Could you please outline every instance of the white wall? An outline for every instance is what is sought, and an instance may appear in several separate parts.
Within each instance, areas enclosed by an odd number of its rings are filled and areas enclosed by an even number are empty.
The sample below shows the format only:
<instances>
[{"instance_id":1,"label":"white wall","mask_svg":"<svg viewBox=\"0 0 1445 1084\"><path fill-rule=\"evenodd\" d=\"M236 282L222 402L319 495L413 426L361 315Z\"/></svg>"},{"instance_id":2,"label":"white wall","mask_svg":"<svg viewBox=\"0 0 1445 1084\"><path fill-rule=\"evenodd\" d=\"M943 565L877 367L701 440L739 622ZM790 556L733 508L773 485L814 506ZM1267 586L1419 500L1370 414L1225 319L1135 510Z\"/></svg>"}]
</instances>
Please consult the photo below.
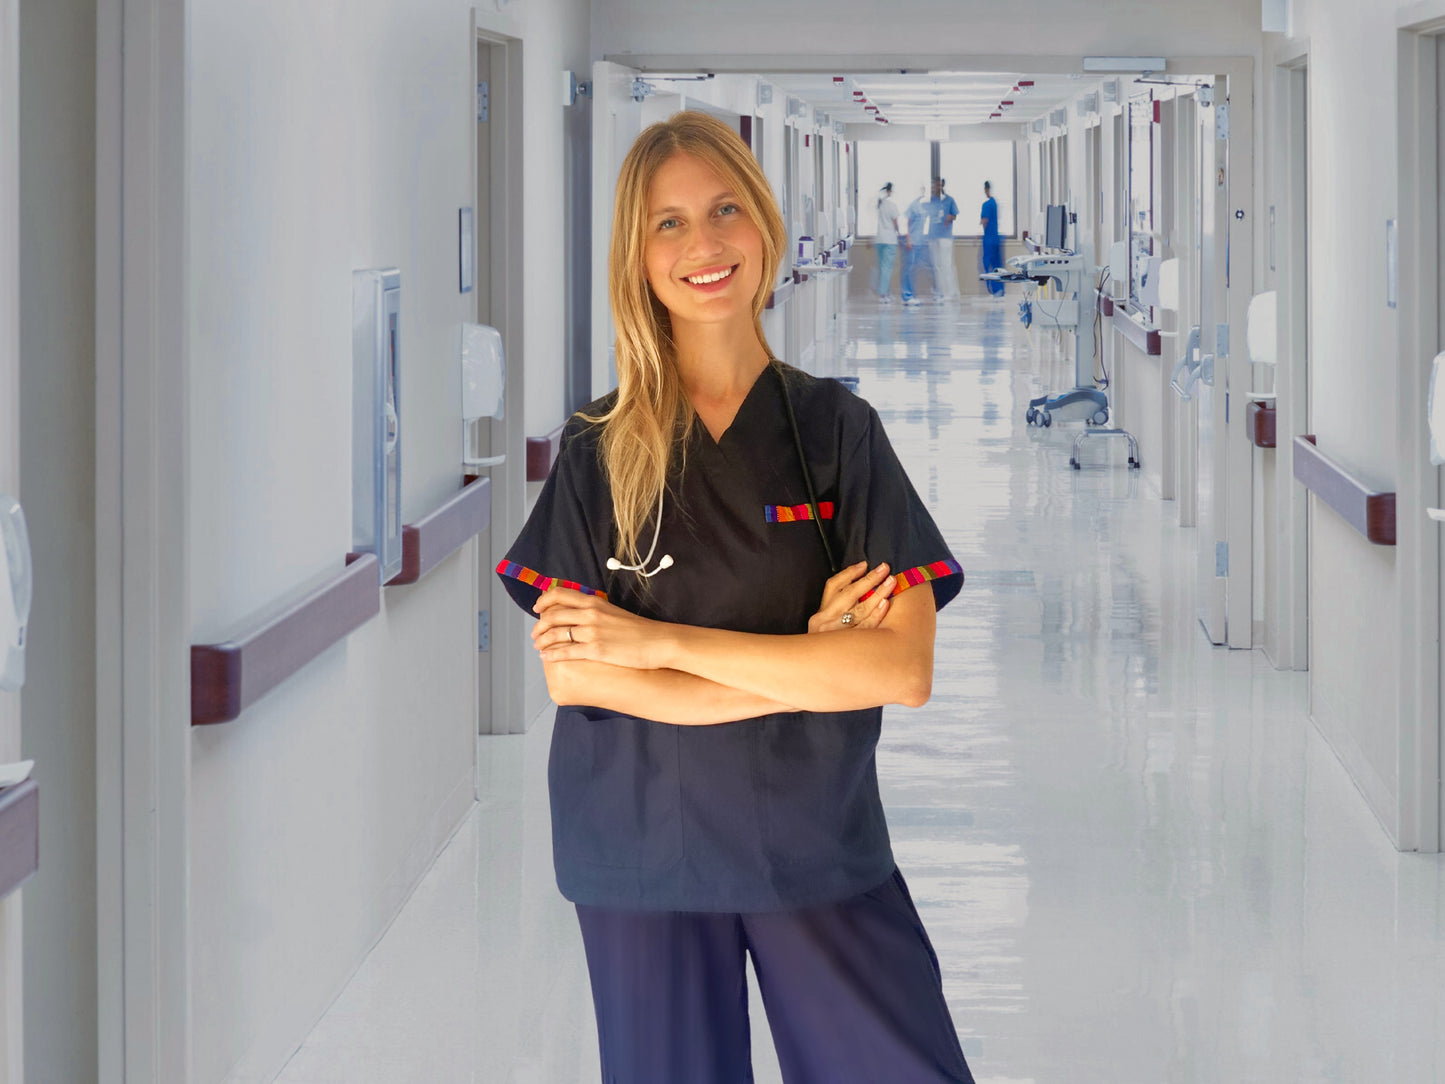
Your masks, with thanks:
<instances>
[{"instance_id":1,"label":"white wall","mask_svg":"<svg viewBox=\"0 0 1445 1084\"><path fill-rule=\"evenodd\" d=\"M15 493L19 488L20 460L19 425L19 220L18 163L19 11L17 0L0 0L0 491ZM21 894L13 894L0 903L0 1080L20 1080L23 1076ZM0 756L8 762L20 752L20 695L0 691Z\"/></svg>"},{"instance_id":2,"label":"white wall","mask_svg":"<svg viewBox=\"0 0 1445 1084\"><path fill-rule=\"evenodd\" d=\"M972 5L963 13L957 0L901 0L888 6L888 22L898 30L889 41L880 36L879 7L873 0L794 0L785 4L746 0L729 3L724 18L715 4L699 0L595 0L593 55L626 62L626 54L739 55L939 55L997 56L1004 71L1006 56L1040 56L1202 54L1251 54L1259 49L1259 0L1225 0L1208 6L1189 0L1162 0L1144 5L1134 0L1099 0L1084 5L1072 0L1041 0L1025 9L1009 4Z\"/></svg>"},{"instance_id":3,"label":"white wall","mask_svg":"<svg viewBox=\"0 0 1445 1084\"><path fill-rule=\"evenodd\" d=\"M40 794L41 871L26 887L25 956L26 1078L36 1084L92 1080L97 1072L95 592L95 387L94 312L95 285L96 7L94 0L24 0L21 8L20 243L21 428L21 493L32 538L36 581L27 655L23 753L36 760Z\"/></svg>"},{"instance_id":4,"label":"white wall","mask_svg":"<svg viewBox=\"0 0 1445 1084\"><path fill-rule=\"evenodd\" d=\"M456 335L474 303L457 285L457 211L474 202L470 137L475 126L470 3L459 0L233 4L200 0L192 5L190 111L192 318L190 403L190 588L193 642L211 642L295 586L338 564L351 543L351 276L354 269L395 265L402 273L403 519L416 520L460 484ZM193 1042L196 1081L270 1079L384 929L473 799L476 575L470 546L414 587L385 590L382 614L232 723L193 732L190 825ZM561 421L564 346L556 269L562 265L563 122L558 72L584 66L588 24L582 0L536 0L498 24L525 43L525 356L508 359L527 373L526 431L545 432Z\"/></svg>"}]
</instances>

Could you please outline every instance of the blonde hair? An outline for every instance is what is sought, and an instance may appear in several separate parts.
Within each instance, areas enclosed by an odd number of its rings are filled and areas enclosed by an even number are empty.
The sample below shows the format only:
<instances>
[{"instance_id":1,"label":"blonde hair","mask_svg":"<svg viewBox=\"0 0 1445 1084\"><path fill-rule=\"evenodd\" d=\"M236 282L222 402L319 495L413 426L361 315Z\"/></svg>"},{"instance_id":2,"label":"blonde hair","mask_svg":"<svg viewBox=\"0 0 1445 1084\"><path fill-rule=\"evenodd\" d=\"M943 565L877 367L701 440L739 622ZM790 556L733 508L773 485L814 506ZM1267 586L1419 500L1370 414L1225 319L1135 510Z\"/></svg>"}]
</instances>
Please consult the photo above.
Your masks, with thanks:
<instances>
[{"instance_id":1,"label":"blonde hair","mask_svg":"<svg viewBox=\"0 0 1445 1084\"><path fill-rule=\"evenodd\" d=\"M690 433L693 417L676 365L669 313L650 288L644 260L649 221L648 197L653 179L663 164L679 153L699 158L721 177L762 237L763 268L752 306L756 337L771 356L760 322L786 247L786 231L768 180L747 144L726 123L701 112L683 111L642 131L623 163L617 184L609 262L609 297L616 330L617 399L611 411L584 419L604 425L598 449L610 485L617 533L617 552L626 564L640 561L639 537L662 497L673 447Z\"/></svg>"}]
</instances>

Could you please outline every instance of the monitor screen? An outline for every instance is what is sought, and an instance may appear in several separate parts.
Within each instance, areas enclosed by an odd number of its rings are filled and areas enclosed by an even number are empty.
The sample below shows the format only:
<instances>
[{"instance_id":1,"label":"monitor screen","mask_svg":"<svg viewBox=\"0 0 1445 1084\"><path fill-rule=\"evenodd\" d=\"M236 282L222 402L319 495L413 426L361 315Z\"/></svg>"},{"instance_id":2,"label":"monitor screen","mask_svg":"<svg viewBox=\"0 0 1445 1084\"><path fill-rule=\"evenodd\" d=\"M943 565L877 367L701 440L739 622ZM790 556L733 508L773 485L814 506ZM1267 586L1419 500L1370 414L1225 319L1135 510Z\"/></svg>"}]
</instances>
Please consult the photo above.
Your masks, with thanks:
<instances>
[{"instance_id":1,"label":"monitor screen","mask_svg":"<svg viewBox=\"0 0 1445 1084\"><path fill-rule=\"evenodd\" d=\"M1065 205L1047 205L1046 231L1044 244L1045 248L1062 250L1066 248L1067 213Z\"/></svg>"}]
</instances>

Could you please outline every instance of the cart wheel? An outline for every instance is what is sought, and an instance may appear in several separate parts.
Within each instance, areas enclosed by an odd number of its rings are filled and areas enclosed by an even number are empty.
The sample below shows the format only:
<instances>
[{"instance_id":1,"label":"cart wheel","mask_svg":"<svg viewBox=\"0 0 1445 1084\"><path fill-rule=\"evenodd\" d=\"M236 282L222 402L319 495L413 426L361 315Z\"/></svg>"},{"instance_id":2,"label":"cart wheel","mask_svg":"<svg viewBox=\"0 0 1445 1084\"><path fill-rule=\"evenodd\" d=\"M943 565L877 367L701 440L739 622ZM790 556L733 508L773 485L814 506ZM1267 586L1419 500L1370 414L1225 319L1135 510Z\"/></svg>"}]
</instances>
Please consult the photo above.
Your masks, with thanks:
<instances>
[{"instance_id":1,"label":"cart wheel","mask_svg":"<svg viewBox=\"0 0 1445 1084\"><path fill-rule=\"evenodd\" d=\"M1045 410L1040 412L1040 422L1043 428L1050 428L1052 419L1050 411Z\"/></svg>"},{"instance_id":2,"label":"cart wheel","mask_svg":"<svg viewBox=\"0 0 1445 1084\"><path fill-rule=\"evenodd\" d=\"M1081 470L1081 465L1077 459L1071 458L1070 461L1070 466L1075 470Z\"/></svg>"},{"instance_id":3,"label":"cart wheel","mask_svg":"<svg viewBox=\"0 0 1445 1084\"><path fill-rule=\"evenodd\" d=\"M1092 420L1094 425L1101 426L1105 424L1108 419L1108 415L1106 411L1101 410L1094 414Z\"/></svg>"},{"instance_id":4,"label":"cart wheel","mask_svg":"<svg viewBox=\"0 0 1445 1084\"><path fill-rule=\"evenodd\" d=\"M1030 425L1034 425L1038 417L1038 412L1034 407L1029 407L1026 412L1026 423Z\"/></svg>"},{"instance_id":5,"label":"cart wheel","mask_svg":"<svg viewBox=\"0 0 1445 1084\"><path fill-rule=\"evenodd\" d=\"M1132 469L1140 469L1140 464L1138 460L1131 457L1129 460L1129 464Z\"/></svg>"}]
</instances>

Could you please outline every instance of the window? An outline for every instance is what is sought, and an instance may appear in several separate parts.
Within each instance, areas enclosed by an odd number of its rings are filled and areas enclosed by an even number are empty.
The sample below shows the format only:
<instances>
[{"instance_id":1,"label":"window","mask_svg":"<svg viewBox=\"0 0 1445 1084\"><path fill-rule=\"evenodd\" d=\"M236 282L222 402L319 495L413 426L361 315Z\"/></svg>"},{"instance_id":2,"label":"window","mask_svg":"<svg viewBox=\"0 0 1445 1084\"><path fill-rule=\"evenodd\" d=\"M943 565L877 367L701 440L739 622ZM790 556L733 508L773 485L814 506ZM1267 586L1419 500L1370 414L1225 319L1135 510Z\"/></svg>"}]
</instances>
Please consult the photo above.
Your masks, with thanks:
<instances>
[{"instance_id":1,"label":"window","mask_svg":"<svg viewBox=\"0 0 1445 1084\"><path fill-rule=\"evenodd\" d=\"M930 175L930 144L922 141L859 141L855 146L857 165L857 236L875 236L877 231L877 206L882 186L890 181L894 186L892 197L902 216L912 201L922 193L927 197Z\"/></svg>"},{"instance_id":2,"label":"window","mask_svg":"<svg viewBox=\"0 0 1445 1084\"><path fill-rule=\"evenodd\" d=\"M984 199L983 186L985 181L991 182L991 193L998 206L1000 235L1011 236L1016 232L1015 143L1011 142L961 142L940 144L940 175L946 180L946 190L960 206L954 232L956 237L981 236L980 211Z\"/></svg>"},{"instance_id":3,"label":"window","mask_svg":"<svg viewBox=\"0 0 1445 1084\"><path fill-rule=\"evenodd\" d=\"M1153 164L1154 106L1151 91L1131 98L1129 104L1129 235L1130 297L1135 305L1140 305L1139 286L1149 260L1154 254Z\"/></svg>"}]
</instances>

